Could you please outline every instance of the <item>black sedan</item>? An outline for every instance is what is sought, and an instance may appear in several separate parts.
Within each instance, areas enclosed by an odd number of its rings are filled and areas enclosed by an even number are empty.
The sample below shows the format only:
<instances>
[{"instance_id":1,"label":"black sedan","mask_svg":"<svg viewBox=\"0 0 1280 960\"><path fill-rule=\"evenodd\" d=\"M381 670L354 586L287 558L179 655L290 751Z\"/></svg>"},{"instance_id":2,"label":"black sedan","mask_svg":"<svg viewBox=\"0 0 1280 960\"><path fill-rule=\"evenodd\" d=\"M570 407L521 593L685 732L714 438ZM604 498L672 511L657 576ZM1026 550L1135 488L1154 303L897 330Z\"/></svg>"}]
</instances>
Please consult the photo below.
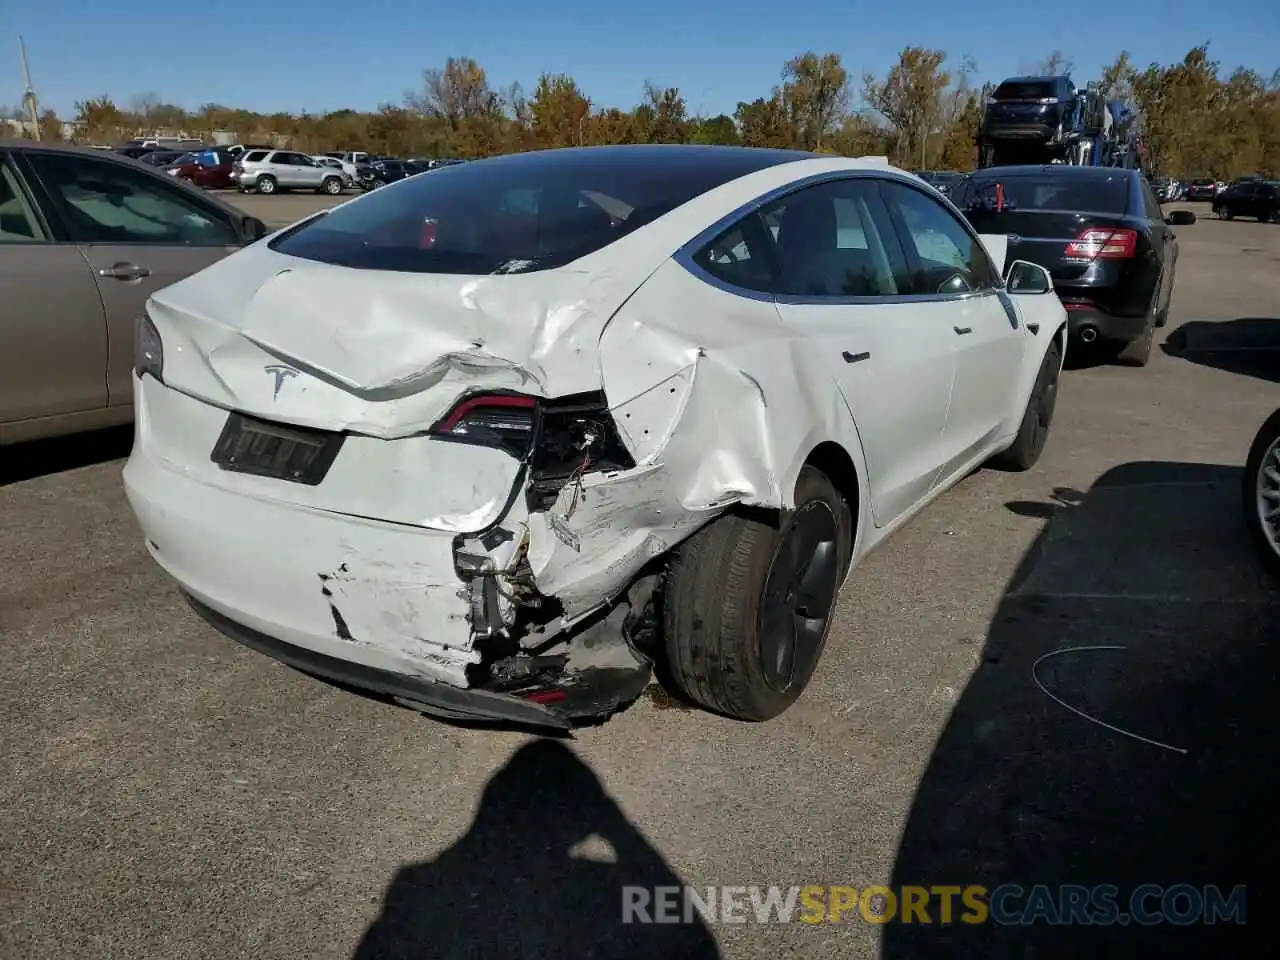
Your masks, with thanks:
<instances>
[{"instance_id":1,"label":"black sedan","mask_svg":"<svg viewBox=\"0 0 1280 960\"><path fill-rule=\"evenodd\" d=\"M1269 221L1280 222L1280 182L1259 180L1242 180L1232 184L1214 198L1212 209L1220 218L1229 220L1239 216L1255 218L1262 222Z\"/></svg>"},{"instance_id":2,"label":"black sedan","mask_svg":"<svg viewBox=\"0 0 1280 960\"><path fill-rule=\"evenodd\" d=\"M1166 324L1178 257L1178 240L1170 226L1195 223L1195 214L1178 210L1165 217L1147 180L1138 170L1051 165L996 167L976 171L953 190L952 199L980 233L1009 235L1007 261L1026 260L1049 269L1054 286L1070 317L1069 330L1077 342L1111 349L1116 359L1125 365L1144 366L1149 358L1154 329Z\"/></svg>"},{"instance_id":3,"label":"black sedan","mask_svg":"<svg viewBox=\"0 0 1280 960\"><path fill-rule=\"evenodd\" d=\"M1220 191L1220 185L1218 181L1203 178L1194 180L1187 186L1186 199L1193 201L1204 201L1213 200Z\"/></svg>"}]
</instances>

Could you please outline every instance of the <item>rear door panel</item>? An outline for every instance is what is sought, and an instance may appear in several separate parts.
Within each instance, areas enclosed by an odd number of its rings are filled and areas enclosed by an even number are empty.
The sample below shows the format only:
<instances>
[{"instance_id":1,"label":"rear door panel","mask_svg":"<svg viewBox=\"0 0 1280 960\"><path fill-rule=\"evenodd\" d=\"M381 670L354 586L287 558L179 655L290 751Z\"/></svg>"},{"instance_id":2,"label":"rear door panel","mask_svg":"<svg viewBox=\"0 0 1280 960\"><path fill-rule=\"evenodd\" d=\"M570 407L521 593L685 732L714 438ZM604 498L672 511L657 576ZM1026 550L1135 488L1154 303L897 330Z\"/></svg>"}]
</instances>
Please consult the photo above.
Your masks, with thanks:
<instances>
[{"instance_id":1,"label":"rear door panel","mask_svg":"<svg viewBox=\"0 0 1280 960\"><path fill-rule=\"evenodd\" d=\"M107 402L106 375L107 337L102 305L88 266L75 244L60 242L47 216L41 214L36 195L30 192L20 172L7 155L0 151L0 300L0 423L104 409Z\"/></svg>"},{"instance_id":2,"label":"rear door panel","mask_svg":"<svg viewBox=\"0 0 1280 960\"><path fill-rule=\"evenodd\" d=\"M206 267L239 246L239 231L226 212L160 177L115 162L81 154L31 152L26 155L27 167L39 185L39 193L66 234L80 248L70 247L87 267L85 276L94 286L100 317L105 316L105 355L102 375L106 385L106 402L113 406L131 404L134 327L152 293Z\"/></svg>"}]
</instances>

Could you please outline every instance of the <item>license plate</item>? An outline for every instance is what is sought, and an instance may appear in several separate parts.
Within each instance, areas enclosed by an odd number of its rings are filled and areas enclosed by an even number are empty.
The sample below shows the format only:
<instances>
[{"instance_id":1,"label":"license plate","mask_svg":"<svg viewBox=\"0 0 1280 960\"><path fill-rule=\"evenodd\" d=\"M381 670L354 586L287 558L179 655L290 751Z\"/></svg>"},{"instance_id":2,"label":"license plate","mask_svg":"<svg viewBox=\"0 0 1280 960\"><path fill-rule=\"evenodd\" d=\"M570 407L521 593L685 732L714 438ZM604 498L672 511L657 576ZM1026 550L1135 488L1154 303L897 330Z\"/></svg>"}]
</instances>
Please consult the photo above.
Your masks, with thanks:
<instances>
[{"instance_id":1,"label":"license plate","mask_svg":"<svg viewBox=\"0 0 1280 960\"><path fill-rule=\"evenodd\" d=\"M270 422L234 412L228 419L211 455L211 460L224 470L312 485L319 484L336 458L344 440L344 434Z\"/></svg>"}]
</instances>

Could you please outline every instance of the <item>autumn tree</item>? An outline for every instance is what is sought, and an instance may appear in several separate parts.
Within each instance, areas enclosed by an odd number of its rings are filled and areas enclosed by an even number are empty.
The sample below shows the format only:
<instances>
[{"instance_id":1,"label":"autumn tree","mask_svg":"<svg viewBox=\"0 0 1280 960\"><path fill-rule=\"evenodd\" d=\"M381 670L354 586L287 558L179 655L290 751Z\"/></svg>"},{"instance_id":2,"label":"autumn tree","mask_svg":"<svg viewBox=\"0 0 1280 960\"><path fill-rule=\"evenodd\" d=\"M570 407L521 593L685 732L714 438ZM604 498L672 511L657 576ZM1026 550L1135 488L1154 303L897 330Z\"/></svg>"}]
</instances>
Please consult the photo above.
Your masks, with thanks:
<instances>
[{"instance_id":1,"label":"autumn tree","mask_svg":"<svg viewBox=\"0 0 1280 960\"><path fill-rule=\"evenodd\" d=\"M1153 64L1133 78L1135 100L1146 118L1147 149L1157 169L1179 169L1187 176L1215 174L1215 166L1220 160L1218 148L1206 137L1219 93L1216 62L1209 59L1206 44L1188 51L1181 63L1166 67Z\"/></svg>"},{"instance_id":2,"label":"autumn tree","mask_svg":"<svg viewBox=\"0 0 1280 960\"><path fill-rule=\"evenodd\" d=\"M735 118L742 142L745 146L758 147L787 148L794 146L792 129L786 105L779 90L768 98L759 98L751 102L739 102L735 111Z\"/></svg>"},{"instance_id":3,"label":"autumn tree","mask_svg":"<svg viewBox=\"0 0 1280 960\"><path fill-rule=\"evenodd\" d=\"M737 128L732 117L721 114L716 116L700 119L694 124L691 134L691 142L712 145L740 145L742 141L739 136Z\"/></svg>"},{"instance_id":4,"label":"autumn tree","mask_svg":"<svg viewBox=\"0 0 1280 960\"><path fill-rule=\"evenodd\" d=\"M125 130L126 116L107 95L75 103L76 120L83 125L86 135L92 141L109 142L120 138Z\"/></svg>"},{"instance_id":5,"label":"autumn tree","mask_svg":"<svg viewBox=\"0 0 1280 960\"><path fill-rule=\"evenodd\" d=\"M825 141L847 112L850 98L850 80L838 53L828 53L820 56L812 52L807 52L788 61L784 66L781 98L792 132L791 140L800 148L813 151L820 150Z\"/></svg>"},{"instance_id":6,"label":"autumn tree","mask_svg":"<svg viewBox=\"0 0 1280 960\"><path fill-rule=\"evenodd\" d=\"M662 87L646 82L642 101L632 113L632 136L635 142L662 143L682 143L687 141L690 132L686 101L677 87Z\"/></svg>"},{"instance_id":7,"label":"autumn tree","mask_svg":"<svg viewBox=\"0 0 1280 960\"><path fill-rule=\"evenodd\" d=\"M586 141L586 124L591 111L591 102L582 92L572 78L563 74L543 74L539 79L533 95L529 102L533 140L539 148L582 146Z\"/></svg>"},{"instance_id":8,"label":"autumn tree","mask_svg":"<svg viewBox=\"0 0 1280 960\"><path fill-rule=\"evenodd\" d=\"M953 82L950 73L942 68L948 56L942 51L908 46L900 53L898 62L881 82L871 73L864 75L864 96L868 104L892 126L897 134L896 151L899 161L911 165L918 159L921 167L927 166L927 152L930 137L942 132L943 96Z\"/></svg>"}]
</instances>

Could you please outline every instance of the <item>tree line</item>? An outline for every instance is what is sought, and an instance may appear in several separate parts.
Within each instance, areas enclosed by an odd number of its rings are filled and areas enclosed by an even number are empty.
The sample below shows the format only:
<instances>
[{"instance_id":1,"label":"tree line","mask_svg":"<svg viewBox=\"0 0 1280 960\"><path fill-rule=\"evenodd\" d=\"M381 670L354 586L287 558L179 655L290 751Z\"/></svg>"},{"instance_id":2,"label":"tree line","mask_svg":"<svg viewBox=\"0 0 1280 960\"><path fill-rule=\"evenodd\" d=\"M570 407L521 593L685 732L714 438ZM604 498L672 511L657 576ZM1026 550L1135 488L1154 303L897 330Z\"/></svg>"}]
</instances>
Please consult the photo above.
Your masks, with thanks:
<instances>
[{"instance_id":1,"label":"tree line","mask_svg":"<svg viewBox=\"0 0 1280 960\"><path fill-rule=\"evenodd\" d=\"M568 74L543 74L529 91L518 84L495 88L483 67L470 57L449 58L442 67L425 71L419 87L369 113L348 109L321 114L263 114L210 102L191 112L151 94L136 97L124 108L104 95L75 104L75 140L113 144L143 131L169 130L207 137L215 130L234 131L243 142L270 142L312 153L350 148L401 156L472 158L523 150L579 145L635 143L699 143L794 148L840 155L884 155L907 168L971 170L976 161L975 140L981 117L983 91L973 85L977 67L969 57L953 62L945 51L907 46L887 74L853 76L837 54L806 52L787 61L770 93L738 103L732 115L693 115L680 89L645 83L638 104L628 110L597 105ZM1280 70L1268 78L1243 67L1226 74L1203 45L1190 50L1180 62L1139 69L1125 51L1097 78L1072 77L1078 85L1096 78L1103 94L1136 110L1154 170L1178 177L1280 176ZM1070 74L1072 60L1056 50L1042 61L1022 65L1029 74ZM41 125L46 138L61 126L59 118L47 111Z\"/></svg>"}]
</instances>

